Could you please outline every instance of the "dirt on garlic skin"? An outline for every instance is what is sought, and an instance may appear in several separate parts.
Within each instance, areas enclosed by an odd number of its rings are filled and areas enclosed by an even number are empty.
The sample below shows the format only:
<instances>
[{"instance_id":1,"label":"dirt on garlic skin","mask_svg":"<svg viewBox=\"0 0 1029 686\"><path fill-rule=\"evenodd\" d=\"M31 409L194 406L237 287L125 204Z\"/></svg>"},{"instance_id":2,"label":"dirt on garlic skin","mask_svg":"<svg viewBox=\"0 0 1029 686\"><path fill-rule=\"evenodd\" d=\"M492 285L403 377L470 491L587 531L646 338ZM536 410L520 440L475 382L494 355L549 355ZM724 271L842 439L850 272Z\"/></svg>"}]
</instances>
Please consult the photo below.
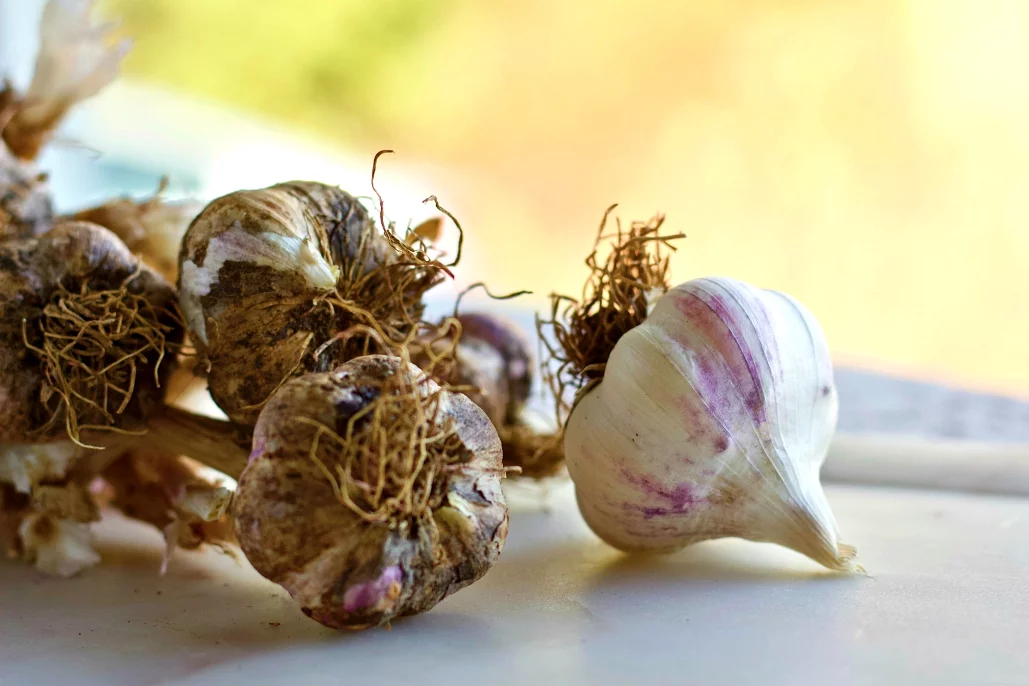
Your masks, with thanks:
<instances>
[{"instance_id":1,"label":"dirt on garlic skin","mask_svg":"<svg viewBox=\"0 0 1029 686\"><path fill-rule=\"evenodd\" d=\"M367 275L397 262L397 255L357 199L339 188L312 182L289 182L259 190L235 192L211 202L194 221L185 235L179 260L181 300L201 359L210 363L209 381L213 399L236 422L254 424L261 407L283 380L305 373L328 370L361 352L357 340L348 352L340 342L331 344L316 357L310 353L337 334L360 322L352 314L321 300L335 288L360 283ZM422 315L421 293L400 293L409 307L403 316L418 319ZM370 309L377 303L356 303Z\"/></svg>"},{"instance_id":2,"label":"dirt on garlic skin","mask_svg":"<svg viewBox=\"0 0 1029 686\"><path fill-rule=\"evenodd\" d=\"M500 487L501 447L497 433L486 415L465 396L443 392L440 421L451 418L461 441L471 458L451 472L441 503L425 517L382 523L369 522L339 501L328 479L312 459L309 452L316 429L295 419L299 414L333 429L345 427L351 416L373 400L364 390L398 369L399 359L370 355L353 360L332 373L308 375L288 382L266 406L255 428L254 452L241 478L233 505L238 539L246 556L260 573L285 587L311 618L337 629L361 629L385 624L396 618L424 612L452 593L482 577L499 556L507 533L508 513Z\"/></svg>"},{"instance_id":3,"label":"dirt on garlic skin","mask_svg":"<svg viewBox=\"0 0 1029 686\"><path fill-rule=\"evenodd\" d=\"M124 288L129 295L142 297L158 313L154 323L166 327L165 342L171 347L181 342L184 330L171 310L175 305L175 290L159 275L142 265L109 230L85 222L62 222L38 238L15 240L0 244L0 400L0 441L21 442L37 441L63 434L65 430L63 414L54 421L53 410L57 401L51 396L49 406L40 400L45 388L45 363L41 357L26 346L26 341L38 348L43 342L44 310L63 289L69 298L76 298L84 287L87 294ZM166 354L155 377L156 354L139 363L130 400L120 413L114 413L116 426L134 428L142 425L147 417L163 404L163 384L176 365L174 354ZM86 403L79 403L79 423L107 425L108 419ZM39 436L39 429L49 425L48 436ZM97 392L78 387L77 392L88 394ZM111 401L114 407L121 405L122 397ZM108 356L117 356L117 349L112 349Z\"/></svg>"}]
</instances>

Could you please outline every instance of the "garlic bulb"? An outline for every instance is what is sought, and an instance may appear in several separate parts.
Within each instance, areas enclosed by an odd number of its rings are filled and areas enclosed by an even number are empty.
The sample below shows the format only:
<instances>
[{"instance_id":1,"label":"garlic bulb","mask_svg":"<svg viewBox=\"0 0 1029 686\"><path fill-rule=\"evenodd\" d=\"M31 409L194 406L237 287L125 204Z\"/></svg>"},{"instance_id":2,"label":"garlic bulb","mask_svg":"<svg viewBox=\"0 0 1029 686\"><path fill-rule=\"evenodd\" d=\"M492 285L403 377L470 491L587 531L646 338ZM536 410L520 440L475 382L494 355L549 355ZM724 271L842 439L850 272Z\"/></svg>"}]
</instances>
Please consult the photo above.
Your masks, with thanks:
<instances>
[{"instance_id":1,"label":"garlic bulb","mask_svg":"<svg viewBox=\"0 0 1029 686\"><path fill-rule=\"evenodd\" d=\"M519 475L537 479L553 476L561 469L564 457L557 440L552 436L544 436L528 425L523 415L532 388L535 360L529 340L517 323L497 314L485 313L462 313L456 317L461 326L461 335L456 347L454 357L455 366L449 378L451 385L467 389L464 393L489 416L501 437L504 465Z\"/></svg>"},{"instance_id":2,"label":"garlic bulb","mask_svg":"<svg viewBox=\"0 0 1029 686\"><path fill-rule=\"evenodd\" d=\"M707 538L734 537L777 543L793 549L834 570L854 570L854 549L838 542L836 524L818 478L837 420L837 398L826 341L814 317L790 296L725 278L702 278L678 286L657 299L643 323L625 332L613 347L600 382L580 398L567 421L564 446L580 509L590 528L611 545L627 551L673 551Z\"/></svg>"},{"instance_id":3,"label":"garlic bulb","mask_svg":"<svg viewBox=\"0 0 1029 686\"><path fill-rule=\"evenodd\" d=\"M80 211L72 215L72 219L91 222L109 229L123 241L128 249L142 258L146 263L172 283L177 280L178 256L182 239L190 223L203 207L199 204L191 201L166 202L160 198L163 185L156 195L138 202L130 198L119 198L95 207Z\"/></svg>"},{"instance_id":4,"label":"garlic bulb","mask_svg":"<svg viewBox=\"0 0 1029 686\"><path fill-rule=\"evenodd\" d=\"M462 330L455 354L456 367L452 379L453 385L475 387L466 394L488 415L498 429L516 422L529 396L532 383L533 356L529 342L518 325L496 314L478 313L463 313L456 317Z\"/></svg>"},{"instance_id":5,"label":"garlic bulb","mask_svg":"<svg viewBox=\"0 0 1029 686\"><path fill-rule=\"evenodd\" d=\"M31 443L66 437L80 443L79 431L89 428L112 431L139 429L147 418L162 408L165 381L176 363L172 350L182 341L183 329L177 310L174 289L158 275L138 261L110 231L85 222L63 222L37 238L13 240L0 244L0 443Z\"/></svg>"},{"instance_id":6,"label":"garlic bulb","mask_svg":"<svg viewBox=\"0 0 1029 686\"><path fill-rule=\"evenodd\" d=\"M209 363L208 381L213 399L232 420L252 425L265 402L284 381L307 372L326 371L364 352L382 352L377 342L362 336L339 342L334 336L356 325L377 329L379 341L402 342L418 327L423 311L422 294L442 279L442 266L423 257L377 227L358 200L339 188L313 182L289 182L258 190L236 192L212 201L191 224L183 241L179 272L180 302L200 357Z\"/></svg>"},{"instance_id":7,"label":"garlic bulb","mask_svg":"<svg viewBox=\"0 0 1029 686\"><path fill-rule=\"evenodd\" d=\"M255 428L252 456L241 477L233 503L237 537L246 556L258 572L285 587L311 618L336 629L361 629L429 610L445 597L483 576L498 558L507 533L508 513L501 487L501 443L487 416L465 396L442 389L401 358L373 355L356 358L331 372L306 375L287 382L264 408Z\"/></svg>"}]
</instances>

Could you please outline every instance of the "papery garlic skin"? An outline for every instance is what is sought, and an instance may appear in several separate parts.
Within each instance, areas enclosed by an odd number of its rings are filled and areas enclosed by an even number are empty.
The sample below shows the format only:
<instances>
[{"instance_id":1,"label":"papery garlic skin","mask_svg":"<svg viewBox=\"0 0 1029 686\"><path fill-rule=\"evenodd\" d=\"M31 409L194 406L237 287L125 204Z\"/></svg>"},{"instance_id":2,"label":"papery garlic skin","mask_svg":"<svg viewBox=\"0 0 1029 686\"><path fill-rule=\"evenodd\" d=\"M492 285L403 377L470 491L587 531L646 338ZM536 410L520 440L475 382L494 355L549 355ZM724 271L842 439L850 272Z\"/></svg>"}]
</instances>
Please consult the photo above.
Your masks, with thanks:
<instances>
[{"instance_id":1,"label":"papery garlic skin","mask_svg":"<svg viewBox=\"0 0 1029 686\"><path fill-rule=\"evenodd\" d=\"M131 47L131 41L112 39L112 23L94 24L91 18L94 0L49 0L44 8L40 26L40 47L31 84L19 108L3 131L3 140L20 159L34 159L61 119L72 106L98 93L118 75L121 62Z\"/></svg>"},{"instance_id":2,"label":"papery garlic skin","mask_svg":"<svg viewBox=\"0 0 1029 686\"><path fill-rule=\"evenodd\" d=\"M44 481L57 481L63 479L72 465L82 456L84 450L70 441L54 441L45 443L10 443L0 446L0 483L10 483L18 493L30 494L35 486Z\"/></svg>"},{"instance_id":3,"label":"papery garlic skin","mask_svg":"<svg viewBox=\"0 0 1029 686\"><path fill-rule=\"evenodd\" d=\"M583 516L594 531L612 546L628 551L673 551L695 542L720 537L737 537L785 545L834 570L853 570L853 549L838 542L836 525L818 478L835 428L838 402L828 350L822 331L810 313L791 297L726 278L703 278L686 283L659 297L645 322L621 337L608 360L603 381L581 398L569 417L565 437L566 460Z\"/></svg>"},{"instance_id":4,"label":"papery garlic skin","mask_svg":"<svg viewBox=\"0 0 1029 686\"><path fill-rule=\"evenodd\" d=\"M63 577L70 577L100 562L100 556L92 547L92 534L88 524L65 519L58 519L45 514L29 514L21 523L19 529L20 541L24 556L33 561L37 569L46 574Z\"/></svg>"}]
</instances>

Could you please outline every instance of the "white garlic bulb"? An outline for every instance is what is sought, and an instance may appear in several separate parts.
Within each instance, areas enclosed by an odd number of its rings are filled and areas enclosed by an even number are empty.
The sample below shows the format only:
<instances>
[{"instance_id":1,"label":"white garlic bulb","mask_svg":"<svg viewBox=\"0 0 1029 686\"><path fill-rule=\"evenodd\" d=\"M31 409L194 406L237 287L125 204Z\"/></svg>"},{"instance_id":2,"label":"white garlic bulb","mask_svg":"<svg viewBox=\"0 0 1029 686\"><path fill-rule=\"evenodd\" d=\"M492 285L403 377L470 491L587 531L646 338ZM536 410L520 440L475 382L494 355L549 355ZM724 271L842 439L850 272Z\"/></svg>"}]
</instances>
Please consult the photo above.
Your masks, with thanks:
<instances>
[{"instance_id":1,"label":"white garlic bulb","mask_svg":"<svg viewBox=\"0 0 1029 686\"><path fill-rule=\"evenodd\" d=\"M722 537L737 537L787 546L834 570L854 570L854 548L839 543L835 522L818 478L838 417L831 363L823 333L811 314L790 296L725 278L704 278L684 283L657 299L645 321L620 337L607 362L602 382L579 399L567 422L564 442L568 469L575 484L580 509L592 530L611 545L627 551L673 551L698 541Z\"/></svg>"}]
</instances>

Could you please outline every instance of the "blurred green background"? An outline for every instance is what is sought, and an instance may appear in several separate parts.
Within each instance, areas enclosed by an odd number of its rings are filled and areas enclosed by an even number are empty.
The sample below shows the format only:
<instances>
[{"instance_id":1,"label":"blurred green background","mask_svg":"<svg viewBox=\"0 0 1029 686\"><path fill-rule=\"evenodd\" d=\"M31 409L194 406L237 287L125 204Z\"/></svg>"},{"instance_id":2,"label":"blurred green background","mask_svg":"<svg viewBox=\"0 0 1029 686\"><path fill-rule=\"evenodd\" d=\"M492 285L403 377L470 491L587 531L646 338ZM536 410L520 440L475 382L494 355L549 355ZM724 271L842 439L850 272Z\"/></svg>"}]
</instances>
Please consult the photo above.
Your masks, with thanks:
<instances>
[{"instance_id":1,"label":"blurred green background","mask_svg":"<svg viewBox=\"0 0 1029 686\"><path fill-rule=\"evenodd\" d=\"M125 67L128 77L264 116L365 161L377 148L394 147L462 219L478 252L464 267L468 281L488 277L496 290L534 289L538 305L550 290L577 292L585 275L581 263L605 206L618 200L625 218L645 218L658 209L668 214L668 228L688 233L673 264L678 280L717 272L788 291L810 306L823 323L838 360L1029 395L1029 4L1022 0L695 0L471 2L467 0L365 0L308 2L300 0L106 0L104 7L137 41Z\"/></svg>"}]
</instances>

